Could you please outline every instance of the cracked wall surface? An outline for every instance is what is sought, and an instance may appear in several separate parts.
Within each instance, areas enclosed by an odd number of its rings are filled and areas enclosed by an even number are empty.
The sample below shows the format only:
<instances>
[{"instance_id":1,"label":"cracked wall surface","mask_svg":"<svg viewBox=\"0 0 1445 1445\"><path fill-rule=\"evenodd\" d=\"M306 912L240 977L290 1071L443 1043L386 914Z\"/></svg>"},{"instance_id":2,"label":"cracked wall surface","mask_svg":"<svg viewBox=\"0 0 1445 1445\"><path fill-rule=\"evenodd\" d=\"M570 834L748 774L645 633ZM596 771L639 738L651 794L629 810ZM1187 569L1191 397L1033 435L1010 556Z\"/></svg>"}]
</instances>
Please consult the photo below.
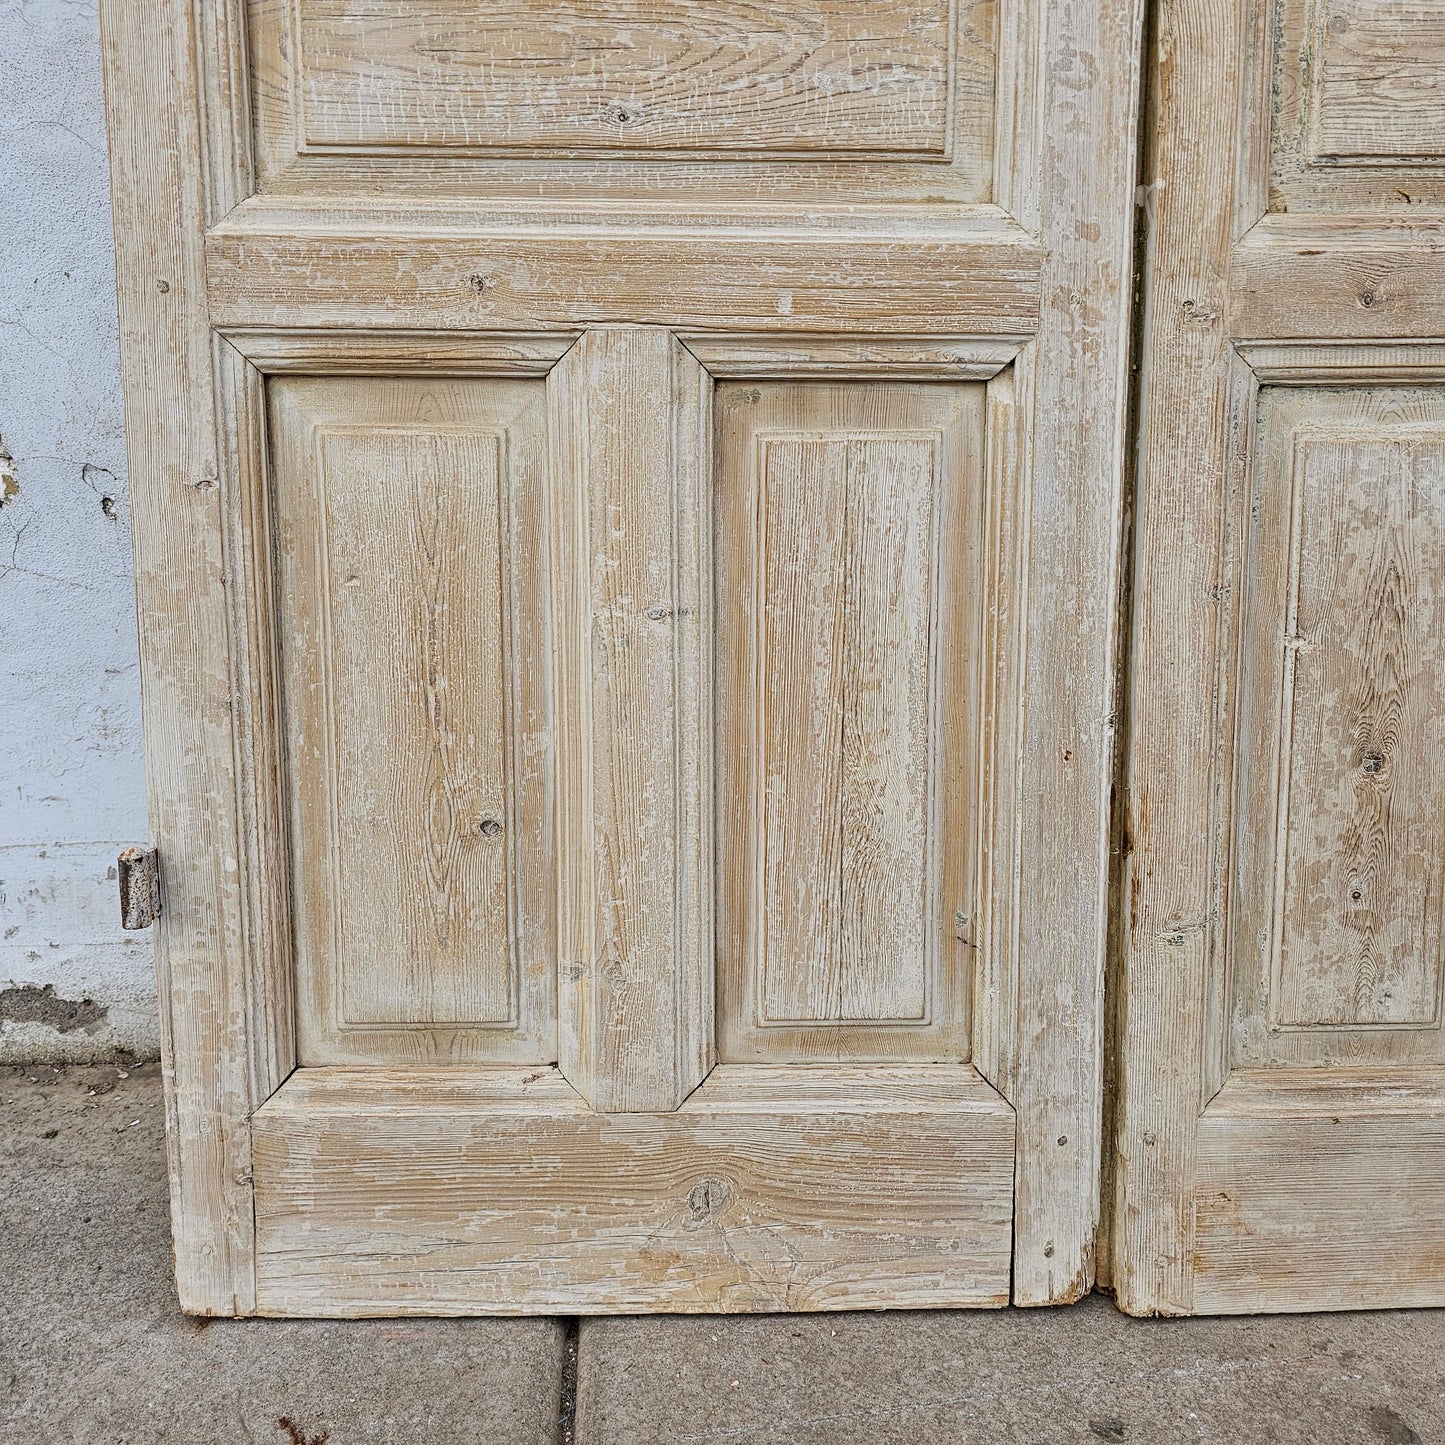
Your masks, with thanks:
<instances>
[{"instance_id":1,"label":"cracked wall surface","mask_svg":"<svg viewBox=\"0 0 1445 1445\"><path fill-rule=\"evenodd\" d=\"M120 931L114 862L120 848L146 839L129 515L119 387L114 284L96 0L0 0L0 53L6 59L0 122L0 1001L0 1060L79 1060L159 1051L151 938Z\"/></svg>"}]
</instances>

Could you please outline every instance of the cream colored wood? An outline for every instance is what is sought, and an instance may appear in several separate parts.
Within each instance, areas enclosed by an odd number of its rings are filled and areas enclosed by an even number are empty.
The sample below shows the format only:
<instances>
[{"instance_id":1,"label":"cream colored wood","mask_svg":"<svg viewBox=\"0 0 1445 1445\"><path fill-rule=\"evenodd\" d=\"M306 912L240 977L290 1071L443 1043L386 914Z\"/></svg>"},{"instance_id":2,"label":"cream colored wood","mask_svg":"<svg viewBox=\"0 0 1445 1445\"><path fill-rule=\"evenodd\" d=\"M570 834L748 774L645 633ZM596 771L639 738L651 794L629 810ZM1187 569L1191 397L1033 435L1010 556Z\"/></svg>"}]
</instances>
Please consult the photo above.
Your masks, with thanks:
<instances>
[{"instance_id":1,"label":"cream colored wood","mask_svg":"<svg viewBox=\"0 0 1445 1445\"><path fill-rule=\"evenodd\" d=\"M1033 330L1040 306L1038 245L1014 224L989 215L928 234L843 235L828 241L826 265L819 265L819 239L778 224L793 219L775 210L753 222L733 216L729 227L679 232L675 224L648 236L626 212L545 223L530 209L505 228L495 209L425 208L399 214L393 209L327 206L318 212L247 203L209 233L208 274L213 317L227 329L331 326L519 330L541 325L567 329L638 321L679 329L795 333L808 318L816 328L856 336L897 331L1018 336Z\"/></svg>"},{"instance_id":2,"label":"cream colored wood","mask_svg":"<svg viewBox=\"0 0 1445 1445\"><path fill-rule=\"evenodd\" d=\"M498 377L545 376L578 339L576 333L458 333L441 331L363 330L289 328L280 330L230 329L224 333L229 344L255 368L268 375L298 374L308 376L372 375L493 376Z\"/></svg>"},{"instance_id":3,"label":"cream colored wood","mask_svg":"<svg viewBox=\"0 0 1445 1445\"><path fill-rule=\"evenodd\" d=\"M297 0L292 86L303 147L499 150L505 152L794 152L918 154L944 160L949 150L951 7L947 0L896 0L861 10L840 0L805 6L800 0L699 11L680 0L614 0L590 4L495 3L480 14L462 0L405 0L357 5L353 0Z\"/></svg>"},{"instance_id":4,"label":"cream colored wood","mask_svg":"<svg viewBox=\"0 0 1445 1445\"><path fill-rule=\"evenodd\" d=\"M758 385L737 382L718 389L717 479L718 795L734 801L719 831L719 1047L724 1060L967 1059L972 952L956 920L975 912L977 707L984 387L825 382Z\"/></svg>"},{"instance_id":5,"label":"cream colored wood","mask_svg":"<svg viewBox=\"0 0 1445 1445\"><path fill-rule=\"evenodd\" d=\"M1445 221L1437 214L1393 218L1268 216L1252 229L1233 254L1227 307L1231 334L1241 339L1417 339L1423 342L1437 339L1439 329L1434 308L1445 282ZM1197 325L1209 322L1204 312L1221 303L1203 298L1196 300Z\"/></svg>"},{"instance_id":6,"label":"cream colored wood","mask_svg":"<svg viewBox=\"0 0 1445 1445\"><path fill-rule=\"evenodd\" d=\"M725 53L698 81L698 150L574 149L583 78L553 112L540 88L506 113L519 128L502 148L470 145L516 87L463 60L460 85L412 89L428 120L387 117L390 139L364 155L346 87L396 81L395 31L317 23L323 0L106 0L128 381L145 626L155 840L162 855L178 1264L186 1307L230 1314L255 1310L253 1199L294 1220L306 1187L278 1144L253 1169L250 1122L324 1066L298 1061L292 1005L309 917L295 880L338 851L294 819L290 664L309 582L287 568L285 440L268 415L268 387L365 399L345 424L364 434L409 395L496 398L530 379L546 389L547 478L512 499L547 534L545 599L526 613L527 685L547 694L553 788L554 855L558 1034L527 1071L570 1079L566 1116L535 1133L533 1163L572 1136L594 1153L574 1208L613 1220L598 1246L573 1254L541 1195L517 1266L457 1287L398 1258L392 1309L615 1307L652 1224L690 1220L699 1183L777 1220L817 1290L699 1255L711 1308L766 1309L788 1303L1057 1302L1090 1288L1098 1207L1101 998L1140 0L1083 8L1016 0L953 0L942 81L937 0L813 7L806 22L736 4L686 21L759 36L740 76L778 65L777 36L820 57L820 77L863 75L863 90L814 95L788 120L771 90L720 111ZM948 661L970 665L967 757L980 796L960 844L919 827L918 786L875 747L871 778L895 814L881 880L926 845L977 880L972 910L947 919L972 971L955 1042L930 1064L932 1103L896 1123L898 1054L874 1066L783 1065L735 1136L688 1111L711 1100L713 839L736 801L717 793L712 685L720 660L711 563L715 515L710 367L742 389L826 383L881 414L915 389L969 399L968 454L942 486L913 440L892 462L874 438L859 451L867 517L902 516L904 542L877 527L854 532L858 576L882 578L851 636L898 655L849 663L863 707L911 758L918 749L922 605L957 566L973 641ZM403 1006L497 1038L502 955L497 875L468 872L448 824L418 854L374 844L350 864L376 885L362 911L378 933L368 1015ZM405 1129L373 1118L374 1094L409 1066L397 1058L337 1077L365 1169L326 1197L342 1252L364 1258L417 1165ZM507 563L482 543L493 516L471 489L502 477L502 457L458 436L423 442L348 441L352 463L391 476L395 498L466 498L467 563L489 591ZM407 607L456 579L400 545L400 502L367 535L343 503L335 519L356 562L389 575L396 595L342 599L348 628L392 635ZM497 701L495 650L480 596L448 591L448 669L477 656L467 693L403 735L407 759L462 756L445 719L476 720ZM527 1112L481 1102L439 1110L465 1180L527 1191L517 1149ZM911 962L894 977L871 955L854 1013L912 1011L925 958L893 884L861 894L872 922ZM442 914L475 932L462 979L419 948L413 882L425 858L451 860L424 885L453 900L463 876L491 908ZM592 73L652 78L651 107L676 87L681 7L635 3L641 47ZM309 1304L283 1284L311 1267L284 1249L265 1274L266 1310L342 1308L357 1277L321 1270ZM797 1192L771 1216L769 1134L795 1129ZM443 1249L478 1236L459 1182L441 1209ZM502 776L489 743L466 751L473 803ZM355 707L391 718L398 700L353 665ZM415 1054L421 1094L442 1088L434 1063L484 1057L447 1048ZM918 108L892 104L899 78L868 70L900 47ZM852 26L880 26L877 54L828 50ZM320 90L305 94L307 57L335 41ZM912 574L926 506L936 576ZM316 781L366 787L369 760ZM392 829L415 803L398 791L379 810ZM691 121L647 115L669 147ZM946 537L944 502L976 529ZM447 67L438 44L416 62L431 77ZM680 1282L642 1302L683 1308ZM550 1267L549 1294L521 1290ZM837 1278L816 1241L836 1241ZM890 587L914 610L882 606ZM696 1150L717 1166L693 1178Z\"/></svg>"},{"instance_id":7,"label":"cream colored wood","mask_svg":"<svg viewBox=\"0 0 1445 1445\"><path fill-rule=\"evenodd\" d=\"M1439 82L1445 69L1445 4L1440 0L1326 0L1318 24L1319 48L1312 95L1314 159L1445 162L1445 95Z\"/></svg>"},{"instance_id":8,"label":"cream colored wood","mask_svg":"<svg viewBox=\"0 0 1445 1445\"><path fill-rule=\"evenodd\" d=\"M227 534L216 444L215 356L206 311L201 239L206 220L203 159L193 119L199 104L188 6L107 6L102 15L128 444L151 819L160 854L163 909L155 934L167 1096L168 1161L178 1292L183 1309L200 1314L249 1313L255 1306L249 1112L280 1083L285 1071L265 1072L262 1034L287 1035L286 995L248 962L242 820L238 804L237 717L231 706L231 608L225 585Z\"/></svg>"},{"instance_id":9,"label":"cream colored wood","mask_svg":"<svg viewBox=\"0 0 1445 1445\"><path fill-rule=\"evenodd\" d=\"M1430 1067L1388 1071L1358 1067L1239 1071L1212 1101L1201 1118L1193 1197L1197 1232L1195 1246L1195 1309L1202 1313L1239 1313L1258 1309L1262 1299L1279 1311L1427 1307L1441 1304L1441 1220L1445 1215L1445 1070Z\"/></svg>"},{"instance_id":10,"label":"cream colored wood","mask_svg":"<svg viewBox=\"0 0 1445 1445\"><path fill-rule=\"evenodd\" d=\"M548 613L544 503L547 469L544 382L295 378L270 383L271 490L275 516L279 656L296 942L298 1061L305 1064L421 1061L546 1062L554 1057L555 974Z\"/></svg>"},{"instance_id":11,"label":"cream colored wood","mask_svg":"<svg viewBox=\"0 0 1445 1445\"><path fill-rule=\"evenodd\" d=\"M680 338L713 377L758 380L781 378L875 377L886 380L990 380L1016 359L1022 343L1022 338L873 337L863 340L851 337L823 336L711 335L683 332Z\"/></svg>"},{"instance_id":12,"label":"cream colored wood","mask_svg":"<svg viewBox=\"0 0 1445 1445\"><path fill-rule=\"evenodd\" d=\"M713 846L710 529L707 523L711 381L693 357L664 329L639 327L589 330L551 374L552 516L557 701L560 1049L561 1071L593 1109L609 1113L674 1110L705 1077L713 1059Z\"/></svg>"},{"instance_id":13,"label":"cream colored wood","mask_svg":"<svg viewBox=\"0 0 1445 1445\"><path fill-rule=\"evenodd\" d=\"M1438 824L1445 804L1438 760L1445 738L1445 619L1440 596L1445 557L1445 392L1374 387L1341 390L1302 386L1265 394L1259 410L1250 529L1244 543L1247 590L1241 638L1234 1001L1235 1048L1239 1064L1445 1063L1440 1025L1445 846Z\"/></svg>"},{"instance_id":14,"label":"cream colored wood","mask_svg":"<svg viewBox=\"0 0 1445 1445\"><path fill-rule=\"evenodd\" d=\"M286 1316L640 1311L698 1312L1002 1305L1008 1300L1013 1113L971 1068L809 1069L721 1067L677 1113L606 1116L592 1112L555 1071L448 1073L301 1070L256 1115L259 1312Z\"/></svg>"},{"instance_id":15,"label":"cream colored wood","mask_svg":"<svg viewBox=\"0 0 1445 1445\"><path fill-rule=\"evenodd\" d=\"M800 196L964 202L986 200L993 163L999 0L892 0L862 8L837 0L696 7L673 0L611 0L607 3L491 5L481 14L455 0L360 5L334 0L249 0L249 85L256 102L256 147L263 189L296 193L329 188L472 192L544 201L607 194L624 166L631 192L672 202L765 197L779 185Z\"/></svg>"},{"instance_id":16,"label":"cream colored wood","mask_svg":"<svg viewBox=\"0 0 1445 1445\"><path fill-rule=\"evenodd\" d=\"M1417 203L1442 198L1436 178L1363 155L1310 159L1301 149L1302 108L1316 59L1332 64L1367 32L1428 53L1431 36L1399 27L1421 7L1190 0L1162 11L1152 62L1158 106L1145 185L1147 229L1126 810L1112 1282L1123 1307L1137 1313L1293 1310L1445 1303L1445 1159L1439 1109L1442 848L1439 801L1441 414L1445 401L1437 285L1439 221ZM1219 116L1238 117L1234 136L1221 141ZM1380 133L1397 123L1384 97Z\"/></svg>"},{"instance_id":17,"label":"cream colored wood","mask_svg":"<svg viewBox=\"0 0 1445 1445\"><path fill-rule=\"evenodd\" d=\"M1271 211L1406 212L1418 217L1422 207L1436 209L1445 201L1445 104L1438 81L1445 64L1445 4L1440 0L1283 0L1276 16L1259 15L1258 56L1268 60L1259 70L1259 80L1278 97L1271 122L1258 129L1270 151Z\"/></svg>"}]
</instances>

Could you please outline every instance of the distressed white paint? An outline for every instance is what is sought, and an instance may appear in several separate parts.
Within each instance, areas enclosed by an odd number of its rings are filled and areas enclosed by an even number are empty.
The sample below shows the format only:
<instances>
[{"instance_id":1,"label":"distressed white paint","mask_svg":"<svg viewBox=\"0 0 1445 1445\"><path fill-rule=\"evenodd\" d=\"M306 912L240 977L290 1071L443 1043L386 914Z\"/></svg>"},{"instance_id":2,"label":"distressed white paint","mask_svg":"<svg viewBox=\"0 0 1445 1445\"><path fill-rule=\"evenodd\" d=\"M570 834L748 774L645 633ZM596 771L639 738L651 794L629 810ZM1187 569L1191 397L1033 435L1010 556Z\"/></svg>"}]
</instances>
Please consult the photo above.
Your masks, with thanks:
<instances>
[{"instance_id":1,"label":"distressed white paint","mask_svg":"<svg viewBox=\"0 0 1445 1445\"><path fill-rule=\"evenodd\" d=\"M95 0L0 0L0 55L6 57L0 123L0 430L13 478L0 511L0 988L51 985L59 998L94 1000L107 1014L93 1025L69 1029L0 1021L0 1059L79 1059L109 1054L121 1046L145 1055L158 1049L150 935L128 936L119 929L114 863L120 847L146 839L131 561L116 347L115 298Z\"/></svg>"}]
</instances>

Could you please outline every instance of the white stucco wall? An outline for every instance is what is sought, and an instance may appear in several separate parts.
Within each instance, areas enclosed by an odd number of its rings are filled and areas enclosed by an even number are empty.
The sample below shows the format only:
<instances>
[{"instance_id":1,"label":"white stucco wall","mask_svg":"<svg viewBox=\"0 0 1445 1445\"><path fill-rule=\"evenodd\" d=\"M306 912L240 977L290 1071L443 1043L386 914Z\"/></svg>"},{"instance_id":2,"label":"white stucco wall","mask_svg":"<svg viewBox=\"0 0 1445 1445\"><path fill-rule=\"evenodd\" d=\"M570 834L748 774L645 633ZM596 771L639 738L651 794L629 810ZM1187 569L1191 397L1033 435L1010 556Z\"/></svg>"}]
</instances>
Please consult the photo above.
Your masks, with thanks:
<instances>
[{"instance_id":1,"label":"white stucco wall","mask_svg":"<svg viewBox=\"0 0 1445 1445\"><path fill-rule=\"evenodd\" d=\"M96 0L0 0L0 356L0 556L0 1060L79 1059L129 1052L152 1057L158 1048L151 938L120 931L113 869L119 848L146 839L129 518L119 387L111 232Z\"/></svg>"}]
</instances>

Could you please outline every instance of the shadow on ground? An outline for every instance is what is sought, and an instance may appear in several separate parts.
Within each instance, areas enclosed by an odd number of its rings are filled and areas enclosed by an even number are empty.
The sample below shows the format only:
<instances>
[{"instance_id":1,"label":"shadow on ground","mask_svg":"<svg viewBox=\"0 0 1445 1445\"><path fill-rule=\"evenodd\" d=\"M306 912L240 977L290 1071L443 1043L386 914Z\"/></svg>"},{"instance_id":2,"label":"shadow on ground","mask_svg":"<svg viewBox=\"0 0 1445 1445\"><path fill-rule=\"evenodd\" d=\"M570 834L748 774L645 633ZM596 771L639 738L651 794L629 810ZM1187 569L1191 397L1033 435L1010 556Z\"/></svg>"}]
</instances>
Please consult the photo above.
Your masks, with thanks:
<instances>
[{"instance_id":1,"label":"shadow on ground","mask_svg":"<svg viewBox=\"0 0 1445 1445\"><path fill-rule=\"evenodd\" d=\"M584 1320L577 1335L576 1417L563 1405L568 1338L560 1323L532 1320L365 1322L196 1321L179 1314L171 1288L160 1086L157 1067L0 1070L0 1440L101 1445L553 1445L647 1445L686 1442L805 1445L1170 1445L1445 1445L1445 1311L1181 1321L1130 1321L1099 1297L1065 1310Z\"/></svg>"}]
</instances>

